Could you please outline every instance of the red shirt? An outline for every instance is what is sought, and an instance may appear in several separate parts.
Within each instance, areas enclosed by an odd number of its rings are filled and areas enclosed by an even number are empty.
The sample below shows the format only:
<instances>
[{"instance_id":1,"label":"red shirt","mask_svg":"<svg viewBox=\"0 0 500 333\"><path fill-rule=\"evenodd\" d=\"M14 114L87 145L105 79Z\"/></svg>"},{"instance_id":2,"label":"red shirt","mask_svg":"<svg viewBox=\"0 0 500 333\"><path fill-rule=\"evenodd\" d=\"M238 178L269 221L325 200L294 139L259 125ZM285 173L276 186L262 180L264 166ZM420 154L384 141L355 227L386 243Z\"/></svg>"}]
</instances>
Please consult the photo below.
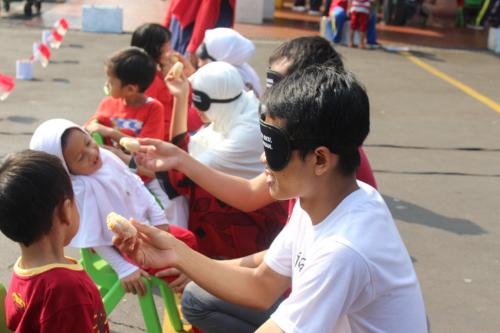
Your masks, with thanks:
<instances>
[{"instance_id":1,"label":"red shirt","mask_svg":"<svg viewBox=\"0 0 500 333\"><path fill-rule=\"evenodd\" d=\"M27 270L19 268L19 259L15 266L8 292L5 300L7 325L12 330L16 332L26 332L49 333L60 332L83 333L109 333L109 327L102 301L99 293L95 285L80 265L76 263L72 264L53 264Z\"/></svg>"},{"instance_id":2,"label":"red shirt","mask_svg":"<svg viewBox=\"0 0 500 333\"><path fill-rule=\"evenodd\" d=\"M329 12L330 12L330 16L332 16L332 12L335 7L340 7L344 9L347 13L348 1L346 0L333 0L333 1L330 7Z\"/></svg>"},{"instance_id":3,"label":"red shirt","mask_svg":"<svg viewBox=\"0 0 500 333\"><path fill-rule=\"evenodd\" d=\"M133 137L144 137L155 138L163 140L165 136L164 119L164 112L162 104L158 101L152 98L148 98L145 104L138 106L129 106L125 105L122 99L118 99L111 97L106 97L101 102L95 114L89 119L88 123L95 119L105 126L111 127Z\"/></svg>"},{"instance_id":4,"label":"red shirt","mask_svg":"<svg viewBox=\"0 0 500 333\"><path fill-rule=\"evenodd\" d=\"M187 47L187 52L191 53L195 53L197 49L204 39L205 30L214 28L218 20L221 4L221 0L171 0L167 9L167 13L165 21L165 25L168 29L170 26L171 17L175 16L183 29L190 24L194 22L193 32L189 43ZM236 5L236 0L229 0L230 5L235 11Z\"/></svg>"},{"instance_id":5,"label":"red shirt","mask_svg":"<svg viewBox=\"0 0 500 333\"><path fill-rule=\"evenodd\" d=\"M188 227L197 237L199 252L211 257L237 258L262 251L267 249L286 223L288 201L278 201L252 212L243 212L221 201L194 183L182 173L171 169L168 173L168 180L177 193L187 196L189 203L189 216ZM189 135L177 138L175 144L186 150L189 140Z\"/></svg>"},{"instance_id":6,"label":"red shirt","mask_svg":"<svg viewBox=\"0 0 500 333\"><path fill-rule=\"evenodd\" d=\"M370 164L364 151L360 146L358 150L360 154L360 164L357 170L356 174L356 178L361 181L368 184L376 189L377 189L377 184Z\"/></svg>"},{"instance_id":7,"label":"red shirt","mask_svg":"<svg viewBox=\"0 0 500 333\"><path fill-rule=\"evenodd\" d=\"M172 116L173 108L173 97L164 81L162 71L157 71L155 78L153 82L148 88L145 92L146 96L153 98L157 100L162 104L164 113L164 128L165 134L163 140L169 141L170 125Z\"/></svg>"}]
</instances>

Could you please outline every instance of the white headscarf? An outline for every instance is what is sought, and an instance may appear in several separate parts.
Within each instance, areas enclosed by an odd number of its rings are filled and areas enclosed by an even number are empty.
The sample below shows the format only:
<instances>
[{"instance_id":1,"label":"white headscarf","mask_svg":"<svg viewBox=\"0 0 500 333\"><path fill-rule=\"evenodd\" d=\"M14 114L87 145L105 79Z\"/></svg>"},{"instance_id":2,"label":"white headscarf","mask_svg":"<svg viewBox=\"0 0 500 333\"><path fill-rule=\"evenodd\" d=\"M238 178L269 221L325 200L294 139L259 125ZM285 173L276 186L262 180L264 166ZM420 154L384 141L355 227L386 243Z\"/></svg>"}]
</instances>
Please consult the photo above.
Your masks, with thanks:
<instances>
[{"instance_id":1,"label":"white headscarf","mask_svg":"<svg viewBox=\"0 0 500 333\"><path fill-rule=\"evenodd\" d=\"M57 156L62 162L71 179L80 216L80 226L78 231L69 246L80 248L106 246L112 245L113 233L106 227L106 216L113 211L127 218L133 217L144 223L148 217L154 225L166 223L167 222L160 208L153 217L149 210L150 206L148 200L152 198L145 188L140 178L129 171L127 166L116 156L107 150L100 148L100 156L103 166L91 175L71 175L64 159L61 142L61 138L65 131L72 128L84 130L73 122L63 119L52 119L43 123L35 130L29 145L30 149L41 151ZM143 191L147 193L145 197Z\"/></svg>"},{"instance_id":2,"label":"white headscarf","mask_svg":"<svg viewBox=\"0 0 500 333\"><path fill-rule=\"evenodd\" d=\"M232 64L239 72L245 84L253 89L258 97L262 95L262 89L259 77L255 71L247 62L255 53L255 47L252 41L249 40L233 29L227 28L217 28L213 29L210 29L205 32L204 42L208 53L211 57L218 61L223 61Z\"/></svg>"},{"instance_id":3,"label":"white headscarf","mask_svg":"<svg viewBox=\"0 0 500 333\"><path fill-rule=\"evenodd\" d=\"M230 99L241 93L240 97L230 103L212 103L205 114L211 122L207 127L203 128L191 137L188 150L193 157L207 165L224 172L249 179L255 177L263 171L263 166L259 159L263 149L260 132L258 113L259 101L253 93L244 91L242 79L235 68L226 62L212 62L202 67L189 78L194 89L205 93L212 99Z\"/></svg>"}]
</instances>

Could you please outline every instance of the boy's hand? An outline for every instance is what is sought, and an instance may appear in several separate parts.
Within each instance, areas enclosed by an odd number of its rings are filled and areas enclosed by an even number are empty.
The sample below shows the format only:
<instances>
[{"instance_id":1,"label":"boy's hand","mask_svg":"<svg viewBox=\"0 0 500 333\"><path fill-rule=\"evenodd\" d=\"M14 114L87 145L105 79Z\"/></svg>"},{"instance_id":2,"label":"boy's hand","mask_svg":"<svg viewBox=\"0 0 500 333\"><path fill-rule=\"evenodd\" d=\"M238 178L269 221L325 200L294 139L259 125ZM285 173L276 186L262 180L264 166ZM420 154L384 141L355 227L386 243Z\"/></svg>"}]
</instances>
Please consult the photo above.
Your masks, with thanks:
<instances>
[{"instance_id":1,"label":"boy's hand","mask_svg":"<svg viewBox=\"0 0 500 333\"><path fill-rule=\"evenodd\" d=\"M167 171L171 169L178 169L181 155L185 152L173 144L156 139L144 138L145 139L139 139L141 146L140 152L136 154L136 159L137 163L152 171Z\"/></svg>"},{"instance_id":2,"label":"boy's hand","mask_svg":"<svg viewBox=\"0 0 500 333\"><path fill-rule=\"evenodd\" d=\"M168 284L170 288L177 292L182 292L187 284L191 281L189 277L179 270L175 268L171 267L173 268L168 268L164 270L160 271L155 274L155 276L160 278L172 276L177 276L177 278L173 281L169 283Z\"/></svg>"},{"instance_id":3,"label":"boy's hand","mask_svg":"<svg viewBox=\"0 0 500 333\"><path fill-rule=\"evenodd\" d=\"M121 279L122 284L124 288L127 293L137 294L143 296L147 292L147 288L142 278L149 278L149 274L141 269L139 269L131 274Z\"/></svg>"},{"instance_id":4,"label":"boy's hand","mask_svg":"<svg viewBox=\"0 0 500 333\"><path fill-rule=\"evenodd\" d=\"M134 237L123 239L118 235L113 238L113 243L121 252L125 253L139 266L150 268L160 268L168 266L176 266L179 258L173 249L179 242L173 236L166 232L162 231L157 228L142 224L134 220L131 220L132 223L139 233Z\"/></svg>"},{"instance_id":5,"label":"boy's hand","mask_svg":"<svg viewBox=\"0 0 500 333\"><path fill-rule=\"evenodd\" d=\"M110 136L109 133L111 129L111 128L108 127L103 125L96 122L90 122L85 128L90 134L95 133L95 132L100 134L101 136L106 137Z\"/></svg>"}]
</instances>

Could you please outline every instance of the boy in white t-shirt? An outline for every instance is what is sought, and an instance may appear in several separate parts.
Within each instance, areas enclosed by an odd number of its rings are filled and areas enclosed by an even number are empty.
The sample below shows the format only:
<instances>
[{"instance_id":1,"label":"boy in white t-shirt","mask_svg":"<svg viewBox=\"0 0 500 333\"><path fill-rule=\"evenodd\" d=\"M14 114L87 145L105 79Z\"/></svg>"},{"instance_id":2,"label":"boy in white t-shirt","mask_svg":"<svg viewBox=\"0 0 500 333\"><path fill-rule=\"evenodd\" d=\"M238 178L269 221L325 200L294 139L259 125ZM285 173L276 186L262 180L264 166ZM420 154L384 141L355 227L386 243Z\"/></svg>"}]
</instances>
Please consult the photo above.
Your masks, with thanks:
<instances>
[{"instance_id":1,"label":"boy in white t-shirt","mask_svg":"<svg viewBox=\"0 0 500 333\"><path fill-rule=\"evenodd\" d=\"M288 223L267 251L243 258L229 261L219 261L207 258L193 251L167 234L139 224L139 238L126 240L116 239L114 243L140 263L153 267L174 266L183 271L201 287L221 299L245 306L267 309L291 286L291 293L256 332L390 332L421 333L427 332L424 306L419 284L409 256L387 207L379 193L369 185L356 181L355 172L360 160L358 149L369 132L369 102L365 91L352 75L328 67L312 66L284 78L282 83L271 88L265 96L261 110L261 130L264 144L267 181L271 195L276 199L299 198ZM142 139L143 153L141 163L148 168L159 170L171 167L174 162L168 154L169 147L157 140Z\"/></svg>"}]
</instances>

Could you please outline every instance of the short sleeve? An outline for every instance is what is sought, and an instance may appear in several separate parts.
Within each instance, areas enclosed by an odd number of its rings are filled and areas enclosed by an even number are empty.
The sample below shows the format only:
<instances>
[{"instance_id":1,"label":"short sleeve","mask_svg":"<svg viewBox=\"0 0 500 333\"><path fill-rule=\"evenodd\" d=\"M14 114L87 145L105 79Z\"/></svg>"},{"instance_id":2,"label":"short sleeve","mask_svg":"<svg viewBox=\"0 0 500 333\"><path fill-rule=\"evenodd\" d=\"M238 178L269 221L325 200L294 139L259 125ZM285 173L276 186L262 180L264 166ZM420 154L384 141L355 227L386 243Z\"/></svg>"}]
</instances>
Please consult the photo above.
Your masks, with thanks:
<instances>
[{"instance_id":1,"label":"short sleeve","mask_svg":"<svg viewBox=\"0 0 500 333\"><path fill-rule=\"evenodd\" d=\"M292 277L292 241L297 230L296 225L300 221L292 221L287 224L273 241L264 258L265 263L274 271L280 274L288 277Z\"/></svg>"},{"instance_id":2,"label":"short sleeve","mask_svg":"<svg viewBox=\"0 0 500 333\"><path fill-rule=\"evenodd\" d=\"M156 100L149 103L152 103L148 112L147 117L144 121L144 123L140 133L139 133L138 137L143 138L153 138L157 139L164 140L165 136L165 126L164 128L165 117L163 107L161 103Z\"/></svg>"},{"instance_id":3,"label":"short sleeve","mask_svg":"<svg viewBox=\"0 0 500 333\"><path fill-rule=\"evenodd\" d=\"M333 242L333 244L325 244L326 249L314 255L313 260L305 266L303 270L295 275L291 294L270 317L285 333L330 332L337 331L344 322L346 312L356 300L360 293L370 288L370 276L368 267L359 254L350 248L340 243Z\"/></svg>"}]
</instances>

